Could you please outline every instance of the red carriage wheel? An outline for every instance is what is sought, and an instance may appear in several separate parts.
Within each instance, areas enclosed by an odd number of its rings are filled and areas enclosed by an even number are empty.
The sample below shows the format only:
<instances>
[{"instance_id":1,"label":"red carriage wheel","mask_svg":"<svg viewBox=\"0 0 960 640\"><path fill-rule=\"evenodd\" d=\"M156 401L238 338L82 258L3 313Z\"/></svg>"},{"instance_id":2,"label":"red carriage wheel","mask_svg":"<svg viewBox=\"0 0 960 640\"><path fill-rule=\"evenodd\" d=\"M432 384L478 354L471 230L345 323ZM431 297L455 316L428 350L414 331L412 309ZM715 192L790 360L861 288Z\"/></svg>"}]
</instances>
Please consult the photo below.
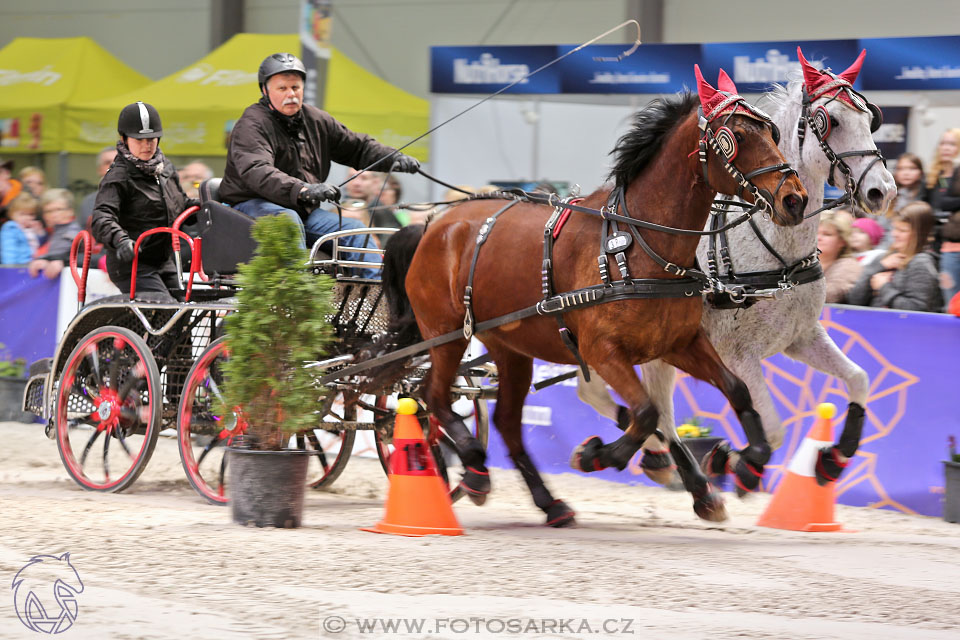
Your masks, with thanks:
<instances>
[{"instance_id":1,"label":"red carriage wheel","mask_svg":"<svg viewBox=\"0 0 960 640\"><path fill-rule=\"evenodd\" d=\"M309 450L313 453L308 464L308 482L311 487L317 489L328 488L341 474L352 453L356 437L356 429L339 429L335 426L344 422L356 422L360 411L354 404L345 410L343 394L338 393L322 407L320 420L323 426L296 435L295 440L297 448Z\"/></svg>"},{"instance_id":2,"label":"red carriage wheel","mask_svg":"<svg viewBox=\"0 0 960 640\"><path fill-rule=\"evenodd\" d=\"M228 356L224 338L219 338L208 346L196 361L188 374L178 413L178 444L182 465L190 483L200 495L213 504L226 504L228 500L226 481L226 447L232 444L245 431L245 419L240 410L225 412L222 393L224 381L222 364ZM308 485L315 488L327 487L339 476L348 461L356 432L331 428L315 428L292 436L288 446L312 451L308 473ZM336 416L335 409L331 409L323 421L342 421L344 416Z\"/></svg>"},{"instance_id":3,"label":"red carriage wheel","mask_svg":"<svg viewBox=\"0 0 960 640\"><path fill-rule=\"evenodd\" d=\"M222 363L226 360L225 338L221 337L208 345L189 371L181 397L177 425L178 447L183 468L190 483L199 494L213 504L226 504L226 446L232 443L244 430L243 416L236 412L226 412L223 407L221 390L223 383Z\"/></svg>"},{"instance_id":4,"label":"red carriage wheel","mask_svg":"<svg viewBox=\"0 0 960 640\"><path fill-rule=\"evenodd\" d=\"M457 479L456 485L450 493L451 500L456 501L463 495L458 479L463 472L456 446L441 427L438 442L431 447L439 472L449 487L451 478ZM454 409L462 416L465 423L484 448L487 448L488 438L489 414L486 400L478 397L472 400L462 399L454 403ZM385 472L389 473L389 460L393 450L392 440L383 439L380 428L375 433L378 457ZM390 420L388 432L392 432L396 397L379 396L376 405L385 416L378 416L378 422ZM479 387L481 382L478 378L466 377L462 378L464 387ZM425 417L421 422L426 437L429 428Z\"/></svg>"},{"instance_id":5,"label":"red carriage wheel","mask_svg":"<svg viewBox=\"0 0 960 640\"><path fill-rule=\"evenodd\" d=\"M68 358L60 374L57 390L55 420L58 449L67 472L82 488L93 491L118 492L129 487L143 471L153 452L161 423L162 399L158 367L144 340L127 328L104 326L90 332L80 340Z\"/></svg>"}]
</instances>

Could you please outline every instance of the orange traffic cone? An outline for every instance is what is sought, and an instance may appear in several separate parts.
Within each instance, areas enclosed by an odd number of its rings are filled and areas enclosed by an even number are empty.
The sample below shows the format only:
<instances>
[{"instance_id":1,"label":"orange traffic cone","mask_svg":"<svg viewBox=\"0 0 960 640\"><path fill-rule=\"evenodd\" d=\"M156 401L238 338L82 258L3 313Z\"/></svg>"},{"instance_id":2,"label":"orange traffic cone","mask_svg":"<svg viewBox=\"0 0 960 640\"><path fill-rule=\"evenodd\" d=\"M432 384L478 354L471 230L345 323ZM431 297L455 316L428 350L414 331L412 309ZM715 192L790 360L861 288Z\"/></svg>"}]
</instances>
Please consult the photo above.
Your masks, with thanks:
<instances>
[{"instance_id":1,"label":"orange traffic cone","mask_svg":"<svg viewBox=\"0 0 960 640\"><path fill-rule=\"evenodd\" d=\"M403 398L398 403L393 442L395 449L390 460L389 486L384 518L377 525L361 530L409 536L438 535L462 535L463 531L454 515L446 486L440 477L428 445L424 439L422 429L415 415L418 408L416 401L410 398Z\"/></svg>"},{"instance_id":2,"label":"orange traffic cone","mask_svg":"<svg viewBox=\"0 0 960 640\"><path fill-rule=\"evenodd\" d=\"M757 524L765 527L797 531L824 532L842 530L842 525L834 521L835 489L833 481L825 486L819 486L814 475L818 449L832 444L832 419L836 414L836 407L828 402L817 406L817 420L804 439L789 466L785 476Z\"/></svg>"}]
</instances>

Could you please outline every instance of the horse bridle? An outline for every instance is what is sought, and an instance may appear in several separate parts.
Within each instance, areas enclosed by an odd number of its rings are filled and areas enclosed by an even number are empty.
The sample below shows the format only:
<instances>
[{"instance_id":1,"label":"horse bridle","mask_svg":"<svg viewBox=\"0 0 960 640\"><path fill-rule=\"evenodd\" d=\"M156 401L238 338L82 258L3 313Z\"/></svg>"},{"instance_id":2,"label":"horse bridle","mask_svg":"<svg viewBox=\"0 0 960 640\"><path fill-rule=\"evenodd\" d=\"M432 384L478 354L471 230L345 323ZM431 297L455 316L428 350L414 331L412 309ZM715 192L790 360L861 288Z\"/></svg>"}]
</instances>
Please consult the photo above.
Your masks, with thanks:
<instances>
[{"instance_id":1,"label":"horse bridle","mask_svg":"<svg viewBox=\"0 0 960 640\"><path fill-rule=\"evenodd\" d=\"M738 170L733 163L738 153L738 145L733 132L727 125L739 106L747 113L741 114L761 121L771 126L774 143L779 145L780 135L778 127L767 114L758 108L745 102L741 96L734 94L726 94L726 98L708 114L704 114L702 107L698 107L698 124L701 134L698 145L698 153L705 184L711 188L708 172L708 147L716 154L724 169L738 184L736 196L742 200L744 189L754 197L754 205L768 215L772 213L772 202L790 175L798 175L795 169L785 162L756 169L745 174ZM775 171L782 173L781 178L774 193L759 189L750 181L757 176ZM710 123L726 113L721 125L715 130L710 127Z\"/></svg>"},{"instance_id":2,"label":"horse bridle","mask_svg":"<svg viewBox=\"0 0 960 640\"><path fill-rule=\"evenodd\" d=\"M823 104L811 111L812 103L830 91L835 91L826 104L845 94L857 109L871 114L871 131L875 132L882 123L882 111L854 90L849 82L827 71L821 71L833 80L820 88L811 97L804 86L802 90L802 109L798 124L799 147L802 151L807 126L812 130L831 166L828 183L835 187L835 172L838 168L846 178L844 197L831 202L805 215L803 219L808 219L824 211L855 200L865 176L874 165L884 160L879 149L850 151L837 154L827 142L830 132L830 115ZM779 271L753 272L746 274L734 273L725 233L719 233L719 257L727 275L721 275L717 262L717 235L710 235L710 245L707 252L708 271L714 278L745 284L751 280L755 286L769 286L771 291L778 292L823 277L816 251L790 265L763 235L753 219L749 219L751 228L763 246L784 268ZM852 171L843 158L856 156L876 156L855 182L852 177ZM718 201L719 206L711 219L711 229L725 227L726 206L733 203ZM747 290L742 286L738 294L729 296L733 306L751 302L747 298L768 297ZM711 300L719 308L733 308L721 300Z\"/></svg>"},{"instance_id":3,"label":"horse bridle","mask_svg":"<svg viewBox=\"0 0 960 640\"><path fill-rule=\"evenodd\" d=\"M845 178L844 189L850 201L855 202L867 173L877 164L885 161L879 149L846 151L838 154L832 149L827 141L831 128L830 113L825 109L826 105L844 95L855 108L871 115L871 132L876 132L882 124L882 110L853 89L851 83L827 70L820 72L831 77L832 81L817 89L814 94L809 95L805 85L802 89L802 109L798 124L798 134L799 146L802 151L807 127L812 130L823 152L830 163L830 171L827 183L836 187L835 171L839 169ZM844 159L859 156L875 156L857 180L853 179L852 170ZM824 104L811 109L813 103L829 91L836 91ZM805 217L811 217L819 210Z\"/></svg>"}]
</instances>

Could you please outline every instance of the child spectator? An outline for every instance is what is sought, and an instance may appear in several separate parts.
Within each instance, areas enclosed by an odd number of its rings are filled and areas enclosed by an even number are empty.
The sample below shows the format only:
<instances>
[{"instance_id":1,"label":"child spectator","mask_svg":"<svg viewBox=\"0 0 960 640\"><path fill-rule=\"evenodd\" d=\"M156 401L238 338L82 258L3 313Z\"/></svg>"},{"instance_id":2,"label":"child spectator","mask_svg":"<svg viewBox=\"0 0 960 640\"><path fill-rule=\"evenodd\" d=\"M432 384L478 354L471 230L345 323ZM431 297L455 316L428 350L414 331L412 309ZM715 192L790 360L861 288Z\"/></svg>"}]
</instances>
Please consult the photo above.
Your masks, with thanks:
<instances>
[{"instance_id":1,"label":"child spectator","mask_svg":"<svg viewBox=\"0 0 960 640\"><path fill-rule=\"evenodd\" d=\"M0 229L0 263L7 265L24 265L30 262L32 256L39 246L43 228L37 217L38 201L28 193L22 193L11 200L7 208L7 215L9 219Z\"/></svg>"},{"instance_id":2,"label":"child spectator","mask_svg":"<svg viewBox=\"0 0 960 640\"><path fill-rule=\"evenodd\" d=\"M918 202L906 206L894 217L890 249L885 256L865 266L858 281L848 295L849 304L896 309L934 312L939 311L943 303L938 281L935 257L924 250L935 219L930 204Z\"/></svg>"},{"instance_id":3,"label":"child spectator","mask_svg":"<svg viewBox=\"0 0 960 640\"><path fill-rule=\"evenodd\" d=\"M69 257L72 241L81 230L79 223L75 219L73 194L65 189L48 189L40 201L44 224L52 231L46 242L38 249L28 267L29 274L34 278L42 271L45 277L52 279L58 277Z\"/></svg>"},{"instance_id":4,"label":"child spectator","mask_svg":"<svg viewBox=\"0 0 960 640\"><path fill-rule=\"evenodd\" d=\"M826 303L844 303L848 292L857 281L862 267L853 255L850 247L851 225L848 217L837 211L827 211L821 214L818 228L817 245L820 252L819 258L823 269L826 283Z\"/></svg>"},{"instance_id":5,"label":"child spectator","mask_svg":"<svg viewBox=\"0 0 960 640\"><path fill-rule=\"evenodd\" d=\"M878 257L885 253L885 248L880 247L886 234L883 228L874 218L856 218L852 223L849 245L857 260L863 264L868 264Z\"/></svg>"}]
</instances>

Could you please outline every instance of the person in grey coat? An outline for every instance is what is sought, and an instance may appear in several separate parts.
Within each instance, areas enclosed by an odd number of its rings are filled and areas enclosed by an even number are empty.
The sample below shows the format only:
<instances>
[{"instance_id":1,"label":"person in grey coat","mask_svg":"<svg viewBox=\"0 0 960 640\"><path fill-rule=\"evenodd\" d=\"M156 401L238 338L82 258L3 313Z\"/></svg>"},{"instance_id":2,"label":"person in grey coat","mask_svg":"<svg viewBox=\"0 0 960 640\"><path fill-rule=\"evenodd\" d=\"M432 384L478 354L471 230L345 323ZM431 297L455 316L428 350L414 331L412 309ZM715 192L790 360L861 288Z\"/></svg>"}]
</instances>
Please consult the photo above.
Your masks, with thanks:
<instances>
[{"instance_id":1,"label":"person in grey coat","mask_svg":"<svg viewBox=\"0 0 960 640\"><path fill-rule=\"evenodd\" d=\"M904 207L893 220L892 231L893 238L888 253L865 266L857 282L847 296L848 304L894 309L933 312L939 311L943 304L939 285L937 265L934 255L924 250L935 221L932 208L925 202L915 202Z\"/></svg>"}]
</instances>

